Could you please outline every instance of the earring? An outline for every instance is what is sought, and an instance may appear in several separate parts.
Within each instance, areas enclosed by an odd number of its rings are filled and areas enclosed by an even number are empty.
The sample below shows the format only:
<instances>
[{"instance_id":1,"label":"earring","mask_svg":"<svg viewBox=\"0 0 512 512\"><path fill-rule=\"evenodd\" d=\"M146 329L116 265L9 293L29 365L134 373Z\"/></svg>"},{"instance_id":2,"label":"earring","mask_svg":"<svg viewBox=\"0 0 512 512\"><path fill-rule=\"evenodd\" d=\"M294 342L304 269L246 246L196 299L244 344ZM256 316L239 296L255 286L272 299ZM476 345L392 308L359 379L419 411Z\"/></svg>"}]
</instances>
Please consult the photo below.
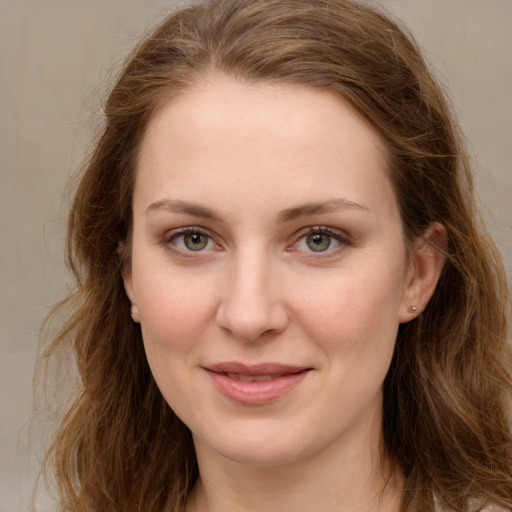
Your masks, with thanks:
<instances>
[{"instance_id":1,"label":"earring","mask_svg":"<svg viewBox=\"0 0 512 512\"><path fill-rule=\"evenodd\" d=\"M413 312L415 313L419 312L419 308L417 306L411 305L410 304L409 309Z\"/></svg>"},{"instance_id":2,"label":"earring","mask_svg":"<svg viewBox=\"0 0 512 512\"><path fill-rule=\"evenodd\" d=\"M139 312L137 305L136 306L135 302L132 302L131 305L131 314L133 321L138 323L140 321Z\"/></svg>"}]
</instances>

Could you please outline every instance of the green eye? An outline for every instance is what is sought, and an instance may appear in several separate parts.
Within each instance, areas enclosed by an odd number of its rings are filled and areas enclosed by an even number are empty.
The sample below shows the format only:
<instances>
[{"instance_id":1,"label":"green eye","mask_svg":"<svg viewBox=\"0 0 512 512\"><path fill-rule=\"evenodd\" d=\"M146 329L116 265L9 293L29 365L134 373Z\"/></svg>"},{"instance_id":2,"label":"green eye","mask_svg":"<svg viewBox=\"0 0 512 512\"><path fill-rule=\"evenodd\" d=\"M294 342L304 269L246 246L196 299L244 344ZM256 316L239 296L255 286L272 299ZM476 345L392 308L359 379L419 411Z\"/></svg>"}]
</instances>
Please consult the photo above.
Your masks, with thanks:
<instances>
[{"instance_id":1,"label":"green eye","mask_svg":"<svg viewBox=\"0 0 512 512\"><path fill-rule=\"evenodd\" d=\"M209 241L209 237L202 234L198 232L192 232L190 233L186 233L183 235L183 242L186 248L191 251L198 251L203 250L207 246Z\"/></svg>"},{"instance_id":2,"label":"green eye","mask_svg":"<svg viewBox=\"0 0 512 512\"><path fill-rule=\"evenodd\" d=\"M191 226L177 230L166 235L162 241L162 245L181 257L199 257L208 255L213 251L217 251L222 248L218 245L213 237L209 232L198 227Z\"/></svg>"},{"instance_id":3,"label":"green eye","mask_svg":"<svg viewBox=\"0 0 512 512\"><path fill-rule=\"evenodd\" d=\"M309 249L315 252L320 252L328 250L330 248L332 239L330 235L325 233L312 233L306 237L306 243Z\"/></svg>"}]
</instances>

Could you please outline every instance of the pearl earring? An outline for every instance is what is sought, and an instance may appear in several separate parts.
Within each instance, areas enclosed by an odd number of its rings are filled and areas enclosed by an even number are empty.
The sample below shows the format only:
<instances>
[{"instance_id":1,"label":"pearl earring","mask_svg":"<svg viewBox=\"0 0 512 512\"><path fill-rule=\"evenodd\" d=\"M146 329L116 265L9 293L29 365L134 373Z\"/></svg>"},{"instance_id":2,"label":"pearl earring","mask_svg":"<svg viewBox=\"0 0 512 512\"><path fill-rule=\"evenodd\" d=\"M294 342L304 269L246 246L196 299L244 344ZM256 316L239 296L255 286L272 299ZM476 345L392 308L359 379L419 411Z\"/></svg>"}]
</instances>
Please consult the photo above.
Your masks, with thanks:
<instances>
[{"instance_id":1,"label":"pearl earring","mask_svg":"<svg viewBox=\"0 0 512 512\"><path fill-rule=\"evenodd\" d=\"M139 316L139 311L137 306L133 301L131 304L131 314L133 321L138 323L140 321Z\"/></svg>"}]
</instances>

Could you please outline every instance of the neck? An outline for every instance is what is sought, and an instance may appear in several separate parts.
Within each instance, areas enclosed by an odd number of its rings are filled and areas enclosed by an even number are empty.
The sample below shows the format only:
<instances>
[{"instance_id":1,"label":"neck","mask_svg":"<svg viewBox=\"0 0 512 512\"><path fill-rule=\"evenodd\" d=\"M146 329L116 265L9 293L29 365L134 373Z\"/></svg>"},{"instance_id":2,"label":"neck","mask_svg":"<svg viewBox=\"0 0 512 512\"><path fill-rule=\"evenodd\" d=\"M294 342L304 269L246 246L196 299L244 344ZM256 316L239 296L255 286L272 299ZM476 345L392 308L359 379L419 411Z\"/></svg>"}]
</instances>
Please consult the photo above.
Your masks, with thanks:
<instances>
[{"instance_id":1,"label":"neck","mask_svg":"<svg viewBox=\"0 0 512 512\"><path fill-rule=\"evenodd\" d=\"M340 456L340 447L329 446L307 457L273 466L260 466L245 464L226 459L199 441L195 440L200 473L200 478L188 503L187 512L223 512L227 510L249 512L289 512L299 510L321 512L355 512L371 510L378 512L393 512L397 511L400 493L399 478L382 455L378 438L344 449L344 456Z\"/></svg>"}]
</instances>

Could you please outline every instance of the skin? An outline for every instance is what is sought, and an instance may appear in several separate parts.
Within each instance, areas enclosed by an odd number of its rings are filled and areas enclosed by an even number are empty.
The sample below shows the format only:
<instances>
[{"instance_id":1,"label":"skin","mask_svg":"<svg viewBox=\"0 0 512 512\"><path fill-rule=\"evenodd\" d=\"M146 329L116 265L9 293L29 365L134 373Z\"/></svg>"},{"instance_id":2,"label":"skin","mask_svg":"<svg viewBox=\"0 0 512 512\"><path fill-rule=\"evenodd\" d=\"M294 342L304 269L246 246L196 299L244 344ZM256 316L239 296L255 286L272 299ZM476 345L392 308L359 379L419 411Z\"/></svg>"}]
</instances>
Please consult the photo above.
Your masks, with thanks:
<instances>
[{"instance_id":1,"label":"skin","mask_svg":"<svg viewBox=\"0 0 512 512\"><path fill-rule=\"evenodd\" d=\"M395 510L399 492L399 478L382 458L379 447L382 412L382 385L392 357L398 326L420 314L410 309L411 304L423 310L435 287L444 261L428 242L443 240L443 227L434 224L412 247L406 247L397 201L386 171L385 149L376 133L348 104L324 91L288 85L248 85L217 75L163 107L150 122L140 152L133 201L134 222L131 267L124 271L125 289L135 306L132 318L141 325L147 357L155 379L167 402L192 431L201 477L189 502L189 510L384 510ZM310 369L296 387L271 402L257 405L233 401L218 390L206 368L230 360L250 365L273 362Z\"/></svg>"}]
</instances>

